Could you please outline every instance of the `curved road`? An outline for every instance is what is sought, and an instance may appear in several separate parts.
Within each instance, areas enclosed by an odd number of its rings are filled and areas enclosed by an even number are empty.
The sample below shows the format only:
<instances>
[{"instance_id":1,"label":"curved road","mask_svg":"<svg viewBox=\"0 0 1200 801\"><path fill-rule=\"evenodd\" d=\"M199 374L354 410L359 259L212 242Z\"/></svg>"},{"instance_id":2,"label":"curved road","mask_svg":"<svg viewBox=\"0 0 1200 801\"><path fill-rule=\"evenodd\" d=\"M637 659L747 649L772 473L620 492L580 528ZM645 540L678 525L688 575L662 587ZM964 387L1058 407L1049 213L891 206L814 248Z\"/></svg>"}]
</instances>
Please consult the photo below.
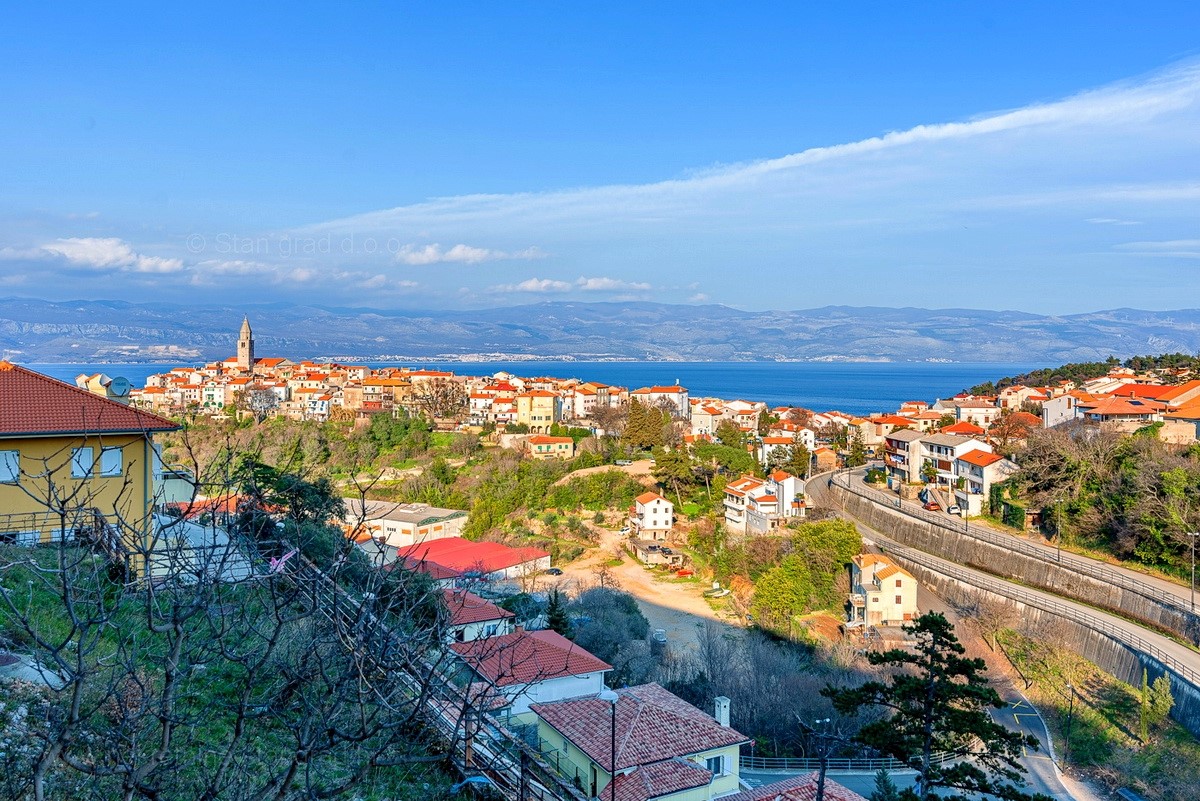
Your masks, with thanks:
<instances>
[{"instance_id":1,"label":"curved road","mask_svg":"<svg viewBox=\"0 0 1200 801\"><path fill-rule=\"evenodd\" d=\"M1150 654L1171 669L1180 679L1200 688L1200 654L1181 643L1125 619L1047 592L1003 580L984 572L965 567L892 541L886 535L855 520L864 537L885 551L920 564L936 572L1008 597L1014 600L1059 614L1081 623L1132 650ZM1024 761L1029 773L1030 787L1059 799L1072 798L1071 793L1063 786L1057 769L1043 753L1027 755ZM1009 709L1012 720L1003 720L1006 724L1030 733L1046 744L1045 726L1030 707L1022 714L1022 706ZM808 488L810 497L829 508L837 508L840 504L833 502L827 486L828 474L813 479ZM1132 575L1141 577L1132 571L1125 571Z\"/></svg>"},{"instance_id":2,"label":"curved road","mask_svg":"<svg viewBox=\"0 0 1200 801\"><path fill-rule=\"evenodd\" d=\"M852 491L884 506L900 508L904 513L963 533L973 538L1005 547L1043 561L1072 568L1077 572L1135 592L1160 603L1185 612L1195 610L1190 587L1123 566L1092 558L1058 550L1055 545L977 525L970 525L958 517L942 512L929 512L915 501L899 501L892 492L866 486L860 479L866 472L866 467L850 471L848 480L854 482ZM842 471L815 476L813 482L845 475Z\"/></svg>"}]
</instances>

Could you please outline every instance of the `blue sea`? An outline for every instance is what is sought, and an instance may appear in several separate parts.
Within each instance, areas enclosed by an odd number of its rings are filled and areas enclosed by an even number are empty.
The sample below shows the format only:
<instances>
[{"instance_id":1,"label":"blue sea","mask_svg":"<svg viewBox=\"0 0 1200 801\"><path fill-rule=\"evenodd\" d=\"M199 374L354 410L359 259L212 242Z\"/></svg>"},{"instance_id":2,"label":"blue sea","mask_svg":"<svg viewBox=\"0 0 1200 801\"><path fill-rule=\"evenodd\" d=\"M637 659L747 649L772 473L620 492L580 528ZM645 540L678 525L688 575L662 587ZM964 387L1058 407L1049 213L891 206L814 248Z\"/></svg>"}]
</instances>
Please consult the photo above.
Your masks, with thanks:
<instances>
[{"instance_id":1,"label":"blue sea","mask_svg":"<svg viewBox=\"0 0 1200 801\"><path fill-rule=\"evenodd\" d=\"M437 364L429 362L400 365L451 370L460 375L492 375L502 370L523 376L573 377L632 388L678 383L687 388L692 397L711 396L767 402L768 406L796 405L820 411L835 410L862 415L880 411L893 411L905 400L931 401L952 396L970 386L1050 365L1039 364L942 363L690 362L627 362L525 361ZM100 372L129 379L134 386L143 386L148 375L168 371L174 365L152 364L31 364L26 366L70 383L78 374ZM399 365L370 363L372 367Z\"/></svg>"}]
</instances>

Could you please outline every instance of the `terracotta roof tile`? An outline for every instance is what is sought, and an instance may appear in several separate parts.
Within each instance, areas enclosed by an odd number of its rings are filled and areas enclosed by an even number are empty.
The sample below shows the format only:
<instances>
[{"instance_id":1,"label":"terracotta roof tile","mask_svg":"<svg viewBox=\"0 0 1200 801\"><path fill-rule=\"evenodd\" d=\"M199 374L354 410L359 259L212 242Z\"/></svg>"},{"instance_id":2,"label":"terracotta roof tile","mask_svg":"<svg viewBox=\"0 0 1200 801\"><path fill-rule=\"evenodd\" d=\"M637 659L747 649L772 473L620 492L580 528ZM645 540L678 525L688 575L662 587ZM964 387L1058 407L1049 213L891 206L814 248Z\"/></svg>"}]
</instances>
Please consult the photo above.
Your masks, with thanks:
<instances>
[{"instance_id":1,"label":"terracotta roof tile","mask_svg":"<svg viewBox=\"0 0 1200 801\"><path fill-rule=\"evenodd\" d=\"M748 742L748 738L736 730L719 724L715 719L656 684L652 683L617 690L618 698L616 713L616 770L648 765L717 748ZM612 710L609 702L596 697L590 697L553 703L531 705L531 710L563 735L599 765L606 766L612 763L610 732Z\"/></svg>"},{"instance_id":2,"label":"terracotta roof tile","mask_svg":"<svg viewBox=\"0 0 1200 801\"><path fill-rule=\"evenodd\" d=\"M64 434L86 433L91 434L169 431L179 429L179 425L165 418L127 406L6 361L0 361L0 409L0 436Z\"/></svg>"},{"instance_id":3,"label":"terracotta roof tile","mask_svg":"<svg viewBox=\"0 0 1200 801\"><path fill-rule=\"evenodd\" d=\"M498 606L468 591L445 589L443 593L444 600L451 617L451 624L456 626L486 621L497 620L514 617L514 613Z\"/></svg>"},{"instance_id":4,"label":"terracotta roof tile","mask_svg":"<svg viewBox=\"0 0 1200 801\"><path fill-rule=\"evenodd\" d=\"M818 776L817 772L795 777L742 791L736 794L723 797L722 801L815 801L817 792ZM824 786L824 796L827 801L868 801L863 796L841 785L827 775Z\"/></svg>"},{"instance_id":5,"label":"terracotta roof tile","mask_svg":"<svg viewBox=\"0 0 1200 801\"><path fill-rule=\"evenodd\" d=\"M611 666L555 632L550 630L532 632L520 630L506 635L453 644L451 648L484 678L501 687L610 670Z\"/></svg>"}]
</instances>

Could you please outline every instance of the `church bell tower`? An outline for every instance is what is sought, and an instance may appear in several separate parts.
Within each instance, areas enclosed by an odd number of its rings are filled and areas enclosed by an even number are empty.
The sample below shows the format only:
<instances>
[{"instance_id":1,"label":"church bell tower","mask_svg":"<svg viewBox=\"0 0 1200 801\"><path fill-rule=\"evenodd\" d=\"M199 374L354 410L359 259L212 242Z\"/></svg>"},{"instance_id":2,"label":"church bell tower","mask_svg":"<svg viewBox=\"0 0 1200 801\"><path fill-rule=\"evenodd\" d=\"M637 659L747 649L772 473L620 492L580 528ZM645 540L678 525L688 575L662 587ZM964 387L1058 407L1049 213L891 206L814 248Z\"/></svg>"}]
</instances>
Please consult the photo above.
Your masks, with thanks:
<instances>
[{"instance_id":1,"label":"church bell tower","mask_svg":"<svg viewBox=\"0 0 1200 801\"><path fill-rule=\"evenodd\" d=\"M247 317L245 317L240 330L237 346L237 362L240 369L247 372L252 372L254 363L254 343L252 331Z\"/></svg>"}]
</instances>

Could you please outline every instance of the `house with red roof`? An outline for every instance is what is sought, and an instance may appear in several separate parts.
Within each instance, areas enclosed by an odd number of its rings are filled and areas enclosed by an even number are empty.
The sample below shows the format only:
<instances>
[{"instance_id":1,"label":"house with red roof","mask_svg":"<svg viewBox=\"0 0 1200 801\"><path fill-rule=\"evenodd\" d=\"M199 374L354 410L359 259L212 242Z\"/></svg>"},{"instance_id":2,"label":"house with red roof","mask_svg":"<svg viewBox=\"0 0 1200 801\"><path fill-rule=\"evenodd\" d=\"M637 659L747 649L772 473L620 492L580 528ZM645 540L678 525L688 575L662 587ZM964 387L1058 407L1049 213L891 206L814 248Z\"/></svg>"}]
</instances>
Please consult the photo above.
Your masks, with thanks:
<instances>
[{"instance_id":1,"label":"house with red roof","mask_svg":"<svg viewBox=\"0 0 1200 801\"><path fill-rule=\"evenodd\" d=\"M575 454L575 443L571 437L553 436L541 434L535 434L523 439L524 449L531 458L542 460L551 459L572 459Z\"/></svg>"},{"instance_id":2,"label":"house with red roof","mask_svg":"<svg viewBox=\"0 0 1200 801\"><path fill-rule=\"evenodd\" d=\"M442 590L444 604L449 615L448 632L448 639L453 642L469 642L483 638L508 635L513 632L514 613L488 601L475 594L463 589L447 589Z\"/></svg>"},{"instance_id":3,"label":"house with red roof","mask_svg":"<svg viewBox=\"0 0 1200 801\"><path fill-rule=\"evenodd\" d=\"M747 475L742 477L726 485L724 492L724 516L726 526L735 532L743 534L747 532L747 515L750 510L757 510L764 514L779 511L765 508L777 505L779 499L772 495L772 491L762 479ZM769 495L772 500L764 500Z\"/></svg>"},{"instance_id":4,"label":"house with red roof","mask_svg":"<svg viewBox=\"0 0 1200 801\"><path fill-rule=\"evenodd\" d=\"M673 504L667 499L655 492L646 492L636 498L634 503L630 508L630 520L631 536L649 540L660 541L666 540L674 524Z\"/></svg>"},{"instance_id":5,"label":"house with red roof","mask_svg":"<svg viewBox=\"0 0 1200 801\"><path fill-rule=\"evenodd\" d=\"M729 698L716 698L716 716L710 716L660 686L652 683L616 690L612 699L597 696L533 705L543 757L563 775L577 784L589 797L627 801L695 801L726 797L740 790L739 748L750 739L729 726Z\"/></svg>"},{"instance_id":6,"label":"house with red roof","mask_svg":"<svg viewBox=\"0 0 1200 801\"><path fill-rule=\"evenodd\" d=\"M598 694L604 687L604 676L613 667L551 629L530 632L520 625L507 634L451 644L451 648L463 665L465 682L481 687L477 695L493 695L505 705L507 716L521 723L529 722L530 705Z\"/></svg>"},{"instance_id":7,"label":"house with red roof","mask_svg":"<svg viewBox=\"0 0 1200 801\"><path fill-rule=\"evenodd\" d=\"M5 361L0 361L0 500L0 541L29 544L75 539L83 532L116 532L128 550L144 552L149 547L154 529L153 506L162 471L153 436L180 428L175 422L112 400ZM141 571L140 557L135 556L133 568Z\"/></svg>"},{"instance_id":8,"label":"house with red roof","mask_svg":"<svg viewBox=\"0 0 1200 801\"><path fill-rule=\"evenodd\" d=\"M630 398L635 399L644 405L651 406L671 406L673 416L680 418L687 418L691 415L687 389L680 386L656 386L639 388L630 392Z\"/></svg>"},{"instance_id":9,"label":"house with red roof","mask_svg":"<svg viewBox=\"0 0 1200 801\"><path fill-rule=\"evenodd\" d=\"M851 558L850 621L869 625L898 626L919 616L917 604L917 581L910 573L899 566L890 558L883 555L866 553Z\"/></svg>"},{"instance_id":10,"label":"house with red roof","mask_svg":"<svg viewBox=\"0 0 1200 801\"><path fill-rule=\"evenodd\" d=\"M550 567L550 554L537 548L527 547L512 547L492 542L476 542L457 537L451 537L419 543L398 550L397 559L433 563L465 575L470 575L488 580L500 580L528 576Z\"/></svg>"},{"instance_id":11,"label":"house with red roof","mask_svg":"<svg viewBox=\"0 0 1200 801\"><path fill-rule=\"evenodd\" d=\"M977 516L983 513L991 488L995 484L1004 480L1019 470L1019 465L998 454L980 450L972 450L959 454L954 461L954 472L957 477L954 490L955 502L963 511L965 516Z\"/></svg>"},{"instance_id":12,"label":"house with red roof","mask_svg":"<svg viewBox=\"0 0 1200 801\"><path fill-rule=\"evenodd\" d=\"M551 426L562 421L562 399L556 392L545 390L534 390L515 395L515 423L527 426L529 431L535 433L547 433Z\"/></svg>"}]
</instances>

